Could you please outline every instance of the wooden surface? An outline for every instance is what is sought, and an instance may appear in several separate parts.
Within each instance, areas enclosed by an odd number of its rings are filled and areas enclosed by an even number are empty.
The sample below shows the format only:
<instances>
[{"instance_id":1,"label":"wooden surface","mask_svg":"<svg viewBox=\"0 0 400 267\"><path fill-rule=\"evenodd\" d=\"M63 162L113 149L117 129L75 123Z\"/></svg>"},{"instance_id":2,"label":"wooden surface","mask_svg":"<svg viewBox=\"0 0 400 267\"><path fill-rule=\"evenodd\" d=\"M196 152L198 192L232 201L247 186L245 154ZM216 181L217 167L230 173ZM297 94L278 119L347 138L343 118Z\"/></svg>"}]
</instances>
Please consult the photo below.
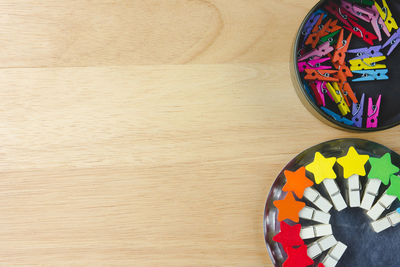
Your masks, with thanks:
<instances>
[{"instance_id":1,"label":"wooden surface","mask_svg":"<svg viewBox=\"0 0 400 267\"><path fill-rule=\"evenodd\" d=\"M342 137L360 137L379 142L400 153L399 128L372 134L351 134L326 126L307 112L296 96L289 72L290 49L300 22L316 1L274 0L146 0L141 1L87 0L6 1L0 0L0 100L0 204L0 266L272 266L264 244L262 222L264 204L272 182L282 168L299 152L320 142Z\"/></svg>"}]
</instances>

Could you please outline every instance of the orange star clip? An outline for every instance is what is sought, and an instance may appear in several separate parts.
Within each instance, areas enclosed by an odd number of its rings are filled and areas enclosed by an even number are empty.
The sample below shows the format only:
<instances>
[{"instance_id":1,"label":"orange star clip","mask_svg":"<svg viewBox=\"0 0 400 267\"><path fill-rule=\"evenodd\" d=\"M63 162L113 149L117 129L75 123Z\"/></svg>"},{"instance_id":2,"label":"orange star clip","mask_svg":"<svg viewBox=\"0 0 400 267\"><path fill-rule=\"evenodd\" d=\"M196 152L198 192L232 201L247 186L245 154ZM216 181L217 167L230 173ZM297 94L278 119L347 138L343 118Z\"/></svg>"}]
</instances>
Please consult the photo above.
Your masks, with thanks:
<instances>
[{"instance_id":1,"label":"orange star clip","mask_svg":"<svg viewBox=\"0 0 400 267\"><path fill-rule=\"evenodd\" d=\"M278 221L282 221L286 219L289 219L295 222L299 222L299 215L300 210L304 208L305 204L304 202L296 201L292 193L291 192L287 194L287 196L282 200L277 200L273 202L273 203L278 210Z\"/></svg>"},{"instance_id":2,"label":"orange star clip","mask_svg":"<svg viewBox=\"0 0 400 267\"><path fill-rule=\"evenodd\" d=\"M306 171L305 167L302 167L297 170L293 172L288 170L283 171L286 178L286 183L283 188L282 190L286 192L288 192L293 191L296 195L297 197L301 199L303 197L304 191L307 188L313 185L314 184L311 180L306 177Z\"/></svg>"}]
</instances>

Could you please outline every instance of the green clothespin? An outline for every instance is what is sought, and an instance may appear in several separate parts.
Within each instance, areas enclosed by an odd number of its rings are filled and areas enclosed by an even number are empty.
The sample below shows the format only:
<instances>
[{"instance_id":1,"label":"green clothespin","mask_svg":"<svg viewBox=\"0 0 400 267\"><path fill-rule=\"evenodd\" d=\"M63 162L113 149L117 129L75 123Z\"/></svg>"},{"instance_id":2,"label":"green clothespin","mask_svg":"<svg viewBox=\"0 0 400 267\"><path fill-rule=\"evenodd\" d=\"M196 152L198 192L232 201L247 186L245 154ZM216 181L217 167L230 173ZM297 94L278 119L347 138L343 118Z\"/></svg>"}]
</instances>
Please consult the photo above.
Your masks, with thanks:
<instances>
[{"instance_id":1,"label":"green clothespin","mask_svg":"<svg viewBox=\"0 0 400 267\"><path fill-rule=\"evenodd\" d=\"M341 31L339 30L337 31L336 31L325 36L320 38L319 44L322 44L328 41L329 41L329 42L331 46L337 43L337 39L333 38Z\"/></svg>"},{"instance_id":2,"label":"green clothespin","mask_svg":"<svg viewBox=\"0 0 400 267\"><path fill-rule=\"evenodd\" d=\"M348 0L348 1L353 3L365 5L370 6L374 5L374 1L372 0Z\"/></svg>"}]
</instances>

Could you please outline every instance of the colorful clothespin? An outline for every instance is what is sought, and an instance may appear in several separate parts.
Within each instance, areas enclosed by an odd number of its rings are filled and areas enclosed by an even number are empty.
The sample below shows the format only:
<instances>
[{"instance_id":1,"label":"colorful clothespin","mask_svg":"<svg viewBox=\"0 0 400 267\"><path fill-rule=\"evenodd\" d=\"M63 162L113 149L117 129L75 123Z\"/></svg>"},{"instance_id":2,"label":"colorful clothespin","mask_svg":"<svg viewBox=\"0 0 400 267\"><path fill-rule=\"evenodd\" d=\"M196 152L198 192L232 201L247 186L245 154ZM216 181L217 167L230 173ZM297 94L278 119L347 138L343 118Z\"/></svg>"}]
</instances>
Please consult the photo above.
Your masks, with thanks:
<instances>
[{"instance_id":1,"label":"colorful clothespin","mask_svg":"<svg viewBox=\"0 0 400 267\"><path fill-rule=\"evenodd\" d=\"M320 90L325 96L325 94L328 95L331 100L334 101L333 97L327 89L326 84L326 82L324 81L320 81L316 80L315 83L319 92Z\"/></svg>"},{"instance_id":2,"label":"colorful clothespin","mask_svg":"<svg viewBox=\"0 0 400 267\"><path fill-rule=\"evenodd\" d=\"M389 56L399 44L400 42L400 30L397 30L388 40L382 47L382 48L386 48L389 44L390 46L390 48L387 54Z\"/></svg>"},{"instance_id":3,"label":"colorful clothespin","mask_svg":"<svg viewBox=\"0 0 400 267\"><path fill-rule=\"evenodd\" d=\"M332 63L337 63L340 65L344 65L345 63L346 52L347 52L352 36L352 33L349 34L346 40L344 40L344 30L342 29L339 35L334 54L332 58Z\"/></svg>"},{"instance_id":4,"label":"colorful clothespin","mask_svg":"<svg viewBox=\"0 0 400 267\"><path fill-rule=\"evenodd\" d=\"M319 106L325 106L325 98L323 92L318 88L316 83L314 82L310 82L310 86L312 91L313 91L316 101L316 104Z\"/></svg>"},{"instance_id":5,"label":"colorful clothespin","mask_svg":"<svg viewBox=\"0 0 400 267\"><path fill-rule=\"evenodd\" d=\"M330 13L341 21L344 25L348 27L353 27L347 19L350 18L357 19L353 15L340 7L339 6L336 2L336 1L331 0L326 4L325 9Z\"/></svg>"},{"instance_id":6,"label":"colorful clothespin","mask_svg":"<svg viewBox=\"0 0 400 267\"><path fill-rule=\"evenodd\" d=\"M372 0L348 0L348 1L353 3L365 5L370 6L374 5L374 1Z\"/></svg>"},{"instance_id":7,"label":"colorful clothespin","mask_svg":"<svg viewBox=\"0 0 400 267\"><path fill-rule=\"evenodd\" d=\"M332 95L336 104L337 104L340 111L343 116L344 116L350 112L349 106L347 104L343 96L337 83L327 83L327 88L328 90Z\"/></svg>"},{"instance_id":8,"label":"colorful clothespin","mask_svg":"<svg viewBox=\"0 0 400 267\"><path fill-rule=\"evenodd\" d=\"M333 37L335 37L338 33L339 35L340 30L336 31L320 38L319 44L322 44L326 42L329 42L332 46L336 44L337 43L337 39Z\"/></svg>"},{"instance_id":9,"label":"colorful clothespin","mask_svg":"<svg viewBox=\"0 0 400 267\"><path fill-rule=\"evenodd\" d=\"M380 42L382 40L381 29L382 29L389 38L390 34L378 11L375 6L369 7L371 8L354 5L344 0L342 2L342 7L345 9L354 16L363 20L367 22L370 22Z\"/></svg>"},{"instance_id":10,"label":"colorful clothespin","mask_svg":"<svg viewBox=\"0 0 400 267\"><path fill-rule=\"evenodd\" d=\"M303 84L306 94L310 97L313 102L314 102L316 101L314 97L311 93L311 90L310 86L306 83L308 82L304 82Z\"/></svg>"},{"instance_id":11,"label":"colorful clothespin","mask_svg":"<svg viewBox=\"0 0 400 267\"><path fill-rule=\"evenodd\" d=\"M329 42L326 42L324 43L318 47L303 55L299 58L298 57L298 61L303 61L307 59L313 59L316 57L320 58L328 54L334 50L334 49L330 44Z\"/></svg>"},{"instance_id":12,"label":"colorful clothespin","mask_svg":"<svg viewBox=\"0 0 400 267\"><path fill-rule=\"evenodd\" d=\"M305 69L306 74L304 78L304 79L309 80L315 80L331 82L337 82L338 80L339 79L332 77L337 74L338 71L336 70L319 70L309 69Z\"/></svg>"},{"instance_id":13,"label":"colorful clothespin","mask_svg":"<svg viewBox=\"0 0 400 267\"><path fill-rule=\"evenodd\" d=\"M362 119L363 114L365 97L365 94L362 94L361 101L360 99L359 103L353 103L352 108L352 116L353 114L352 120L354 124L354 126L361 128L362 127L363 117Z\"/></svg>"},{"instance_id":14,"label":"colorful clothespin","mask_svg":"<svg viewBox=\"0 0 400 267\"><path fill-rule=\"evenodd\" d=\"M331 59L328 57L324 58L318 59L313 59L306 62L305 61L301 62L298 62L298 68L299 72L304 72L305 69L316 69L318 70L329 69L333 68L330 66L322 66L321 64Z\"/></svg>"},{"instance_id":15,"label":"colorful clothespin","mask_svg":"<svg viewBox=\"0 0 400 267\"><path fill-rule=\"evenodd\" d=\"M368 101L368 105L367 122L366 127L369 128L376 128L378 125L378 117L380 109L381 99L381 95L379 95L378 99L375 105L374 106L372 98L369 98Z\"/></svg>"},{"instance_id":16,"label":"colorful clothespin","mask_svg":"<svg viewBox=\"0 0 400 267\"><path fill-rule=\"evenodd\" d=\"M321 15L322 15L324 19L327 15L327 13L320 9L318 10L312 14L311 15L305 24L303 28L302 34L306 40L308 37Z\"/></svg>"},{"instance_id":17,"label":"colorful clothespin","mask_svg":"<svg viewBox=\"0 0 400 267\"><path fill-rule=\"evenodd\" d=\"M321 31L324 26L323 24L322 26L323 15L321 14L318 19L311 32L308 36L305 42L305 45L314 44L314 43L317 39L317 43L318 42L320 38L318 35L319 31L320 33ZM329 24L330 22L332 20L329 20ZM312 47L315 48L315 45Z\"/></svg>"},{"instance_id":18,"label":"colorful clothespin","mask_svg":"<svg viewBox=\"0 0 400 267\"><path fill-rule=\"evenodd\" d=\"M325 7L326 10L336 17L344 24L344 28L348 30L358 37L363 39L366 42L371 45L373 45L374 40L378 39L378 37L368 31L356 22L357 20L358 19L345 9L340 7L339 6L336 2L332 1L330 1Z\"/></svg>"},{"instance_id":19,"label":"colorful clothespin","mask_svg":"<svg viewBox=\"0 0 400 267\"><path fill-rule=\"evenodd\" d=\"M390 33L394 29L398 29L398 26L387 4L386 0L382 0L383 6L384 7L378 6L380 5L376 2L375 1L375 6L388 29Z\"/></svg>"},{"instance_id":20,"label":"colorful clothespin","mask_svg":"<svg viewBox=\"0 0 400 267\"><path fill-rule=\"evenodd\" d=\"M349 63L352 65L350 67L351 71L365 70L378 69L383 69L387 68L385 64L378 64L376 63L387 59L386 58L385 56L379 56L381 57L376 57L362 59L350 60L349 59Z\"/></svg>"},{"instance_id":21,"label":"colorful clothespin","mask_svg":"<svg viewBox=\"0 0 400 267\"><path fill-rule=\"evenodd\" d=\"M347 80L348 77L353 77L353 75L349 68L345 65L339 65L338 63L334 63L334 67L338 70L338 74L335 77L339 79L338 85L340 90L343 95L347 105L350 106L350 102L349 102L348 98L349 96L353 103L357 103L358 101L350 85Z\"/></svg>"},{"instance_id":22,"label":"colorful clothespin","mask_svg":"<svg viewBox=\"0 0 400 267\"><path fill-rule=\"evenodd\" d=\"M320 18L320 19L314 27L312 32L307 39L305 43L307 45L311 44L312 48L316 47L321 37L325 36L336 31L341 29L341 27L337 25L338 20L334 20L330 19L322 26L320 22L321 21L322 23L322 14Z\"/></svg>"},{"instance_id":23,"label":"colorful clothespin","mask_svg":"<svg viewBox=\"0 0 400 267\"><path fill-rule=\"evenodd\" d=\"M354 79L351 81L356 82L370 81L377 80L386 80L390 78L386 75L388 73L388 69L379 69L377 70L367 70L357 71L353 71L353 73L358 74L362 75L360 76L362 77Z\"/></svg>"},{"instance_id":24,"label":"colorful clothespin","mask_svg":"<svg viewBox=\"0 0 400 267\"><path fill-rule=\"evenodd\" d=\"M334 112L324 107L321 107L322 110L327 114L333 118L337 121L345 124L351 126L353 125L353 122L350 120L344 117L342 117Z\"/></svg>"},{"instance_id":25,"label":"colorful clothespin","mask_svg":"<svg viewBox=\"0 0 400 267\"><path fill-rule=\"evenodd\" d=\"M379 38L378 37L372 33L368 31L360 25L350 18L348 18L348 20L352 26L350 27L344 26L344 28L345 28L353 33L353 34L362 39L367 43L371 45L373 45L375 40Z\"/></svg>"},{"instance_id":26,"label":"colorful clothespin","mask_svg":"<svg viewBox=\"0 0 400 267\"><path fill-rule=\"evenodd\" d=\"M382 52L380 52L382 46L380 45L377 46L367 47L363 48L348 50L347 53L352 54L356 54L356 57L355 57L350 60L362 59L366 58L375 57L384 56Z\"/></svg>"}]
</instances>

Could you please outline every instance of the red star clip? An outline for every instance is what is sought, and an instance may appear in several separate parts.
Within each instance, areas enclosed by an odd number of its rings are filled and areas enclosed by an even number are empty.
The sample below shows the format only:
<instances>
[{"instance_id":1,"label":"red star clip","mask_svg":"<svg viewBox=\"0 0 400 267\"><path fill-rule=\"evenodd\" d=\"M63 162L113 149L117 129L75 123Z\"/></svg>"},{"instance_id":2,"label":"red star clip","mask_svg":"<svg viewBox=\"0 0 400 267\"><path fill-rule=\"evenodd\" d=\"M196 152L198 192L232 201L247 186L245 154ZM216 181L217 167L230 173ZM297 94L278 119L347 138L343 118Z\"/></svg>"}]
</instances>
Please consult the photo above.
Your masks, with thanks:
<instances>
[{"instance_id":1,"label":"red star clip","mask_svg":"<svg viewBox=\"0 0 400 267\"><path fill-rule=\"evenodd\" d=\"M290 247L303 245L304 243L300 236L301 225L297 224L293 226L291 226L283 221L281 222L280 223L280 232L276 235L273 238L274 241L281 243L285 251L287 252L287 248Z\"/></svg>"},{"instance_id":2,"label":"red star clip","mask_svg":"<svg viewBox=\"0 0 400 267\"><path fill-rule=\"evenodd\" d=\"M305 267L313 264L314 262L307 254L307 245L303 245L298 248L293 248L289 247L287 252L288 256L288 257L284 263L283 263L282 267Z\"/></svg>"}]
</instances>

